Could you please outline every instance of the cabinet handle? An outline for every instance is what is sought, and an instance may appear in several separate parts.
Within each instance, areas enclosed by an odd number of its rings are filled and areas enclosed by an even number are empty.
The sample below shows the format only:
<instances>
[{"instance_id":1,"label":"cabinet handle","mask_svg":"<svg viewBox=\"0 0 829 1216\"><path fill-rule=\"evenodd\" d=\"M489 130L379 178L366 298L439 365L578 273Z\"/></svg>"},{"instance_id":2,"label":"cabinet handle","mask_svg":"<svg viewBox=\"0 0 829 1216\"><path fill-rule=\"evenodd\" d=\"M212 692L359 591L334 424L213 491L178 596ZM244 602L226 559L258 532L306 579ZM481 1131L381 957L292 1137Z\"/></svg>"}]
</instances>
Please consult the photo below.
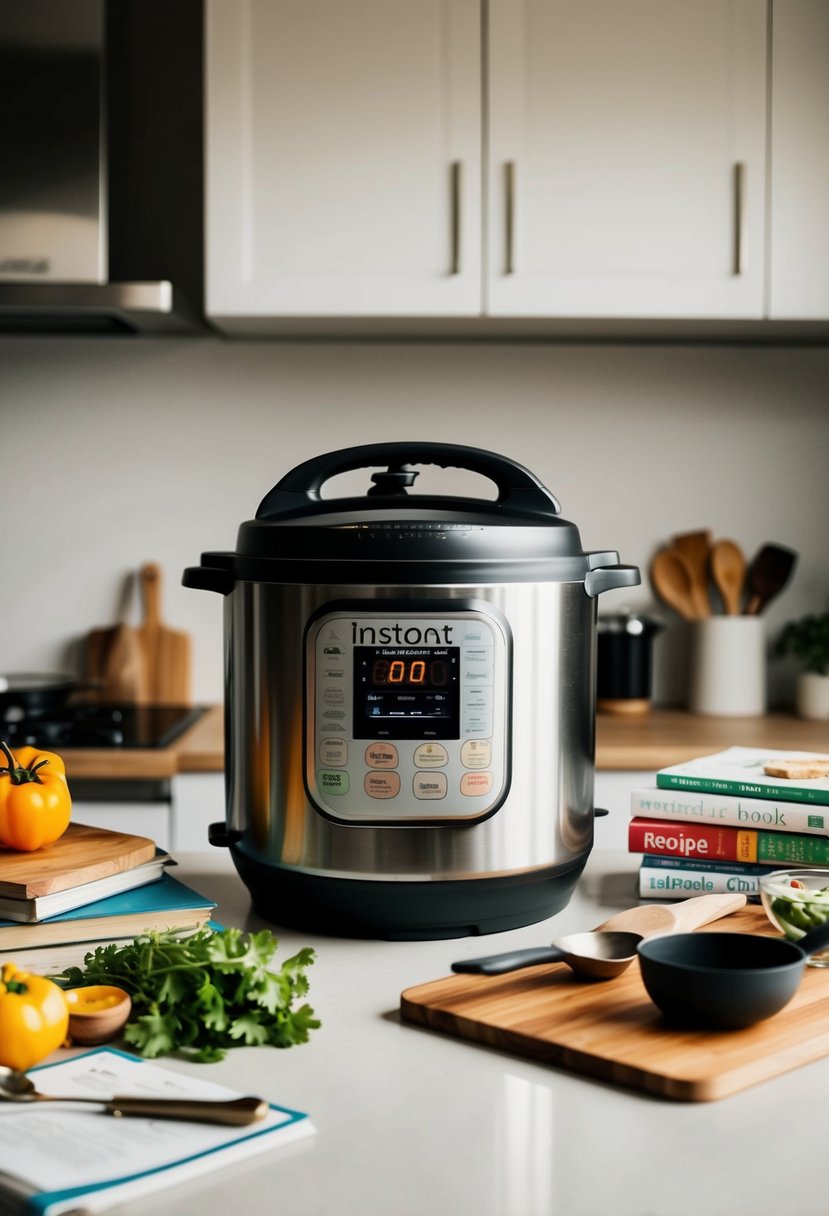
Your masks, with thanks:
<instances>
[{"instance_id":1,"label":"cabinet handle","mask_svg":"<svg viewBox=\"0 0 829 1216\"><path fill-rule=\"evenodd\" d=\"M503 272L507 275L511 275L515 272L514 259L515 185L515 162L509 161L504 164L505 184L505 267Z\"/></svg>"},{"instance_id":2,"label":"cabinet handle","mask_svg":"<svg viewBox=\"0 0 829 1216\"><path fill-rule=\"evenodd\" d=\"M743 238L744 222L743 218L745 187L745 164L741 162L736 162L733 167L733 192L734 208L733 231L734 236L733 255L733 276L740 276L743 272Z\"/></svg>"},{"instance_id":3,"label":"cabinet handle","mask_svg":"<svg viewBox=\"0 0 829 1216\"><path fill-rule=\"evenodd\" d=\"M461 199L462 177L462 165L460 161L451 162L450 175L451 210L451 246L450 275L458 275L461 271Z\"/></svg>"}]
</instances>

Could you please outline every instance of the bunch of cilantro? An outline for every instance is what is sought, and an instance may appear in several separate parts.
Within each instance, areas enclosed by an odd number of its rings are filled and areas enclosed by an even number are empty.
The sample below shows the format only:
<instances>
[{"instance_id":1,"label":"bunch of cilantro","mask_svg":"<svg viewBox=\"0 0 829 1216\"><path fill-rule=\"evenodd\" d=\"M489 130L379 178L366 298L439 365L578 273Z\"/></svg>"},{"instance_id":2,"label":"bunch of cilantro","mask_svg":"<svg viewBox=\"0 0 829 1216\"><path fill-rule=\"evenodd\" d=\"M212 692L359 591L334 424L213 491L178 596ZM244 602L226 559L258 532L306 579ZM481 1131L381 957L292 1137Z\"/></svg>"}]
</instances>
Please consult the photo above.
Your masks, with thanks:
<instances>
[{"instance_id":1,"label":"bunch of cilantro","mask_svg":"<svg viewBox=\"0 0 829 1216\"><path fill-rule=\"evenodd\" d=\"M320 1025L308 1003L294 1009L294 1002L309 991L305 968L314 962L315 952L307 946L276 968L272 960L279 942L269 930L247 934L236 928L216 930L205 928L191 934L152 931L135 938L130 944L100 946L85 956L83 967L69 967L55 979L64 987L107 984L124 988L132 997L132 1010L123 1038L142 1055L150 1058L178 1051L197 1061L212 1062L223 1058L228 1047L242 1045L270 1045L284 1048L307 1041L309 1032Z\"/></svg>"}]
</instances>

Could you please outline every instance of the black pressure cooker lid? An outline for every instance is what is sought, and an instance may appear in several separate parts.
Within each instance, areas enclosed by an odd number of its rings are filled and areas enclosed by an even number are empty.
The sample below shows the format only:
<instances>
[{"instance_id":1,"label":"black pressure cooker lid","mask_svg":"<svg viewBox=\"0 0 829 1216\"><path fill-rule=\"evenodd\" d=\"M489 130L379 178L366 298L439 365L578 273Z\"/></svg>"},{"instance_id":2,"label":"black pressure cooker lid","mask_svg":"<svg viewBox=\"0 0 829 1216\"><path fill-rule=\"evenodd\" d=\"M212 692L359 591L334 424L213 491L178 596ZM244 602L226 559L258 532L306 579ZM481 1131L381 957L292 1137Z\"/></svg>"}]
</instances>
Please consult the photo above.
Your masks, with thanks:
<instances>
[{"instance_id":1,"label":"black pressure cooker lid","mask_svg":"<svg viewBox=\"0 0 829 1216\"><path fill-rule=\"evenodd\" d=\"M275 582L425 583L547 580L568 581L583 579L589 570L619 562L616 553L584 554L576 525L561 518L559 502L529 470L501 455L465 446L425 442L398 442L358 446L325 454L298 465L275 485L261 502L254 519L240 524L236 552L203 554L202 568L185 571L185 585L229 591L236 580ZM495 500L410 493L418 476L417 464L466 469L483 475L495 483L498 492ZM321 487L338 473L381 468L367 479L367 491L363 496L322 499ZM215 572L212 583L204 574L205 567Z\"/></svg>"}]
</instances>

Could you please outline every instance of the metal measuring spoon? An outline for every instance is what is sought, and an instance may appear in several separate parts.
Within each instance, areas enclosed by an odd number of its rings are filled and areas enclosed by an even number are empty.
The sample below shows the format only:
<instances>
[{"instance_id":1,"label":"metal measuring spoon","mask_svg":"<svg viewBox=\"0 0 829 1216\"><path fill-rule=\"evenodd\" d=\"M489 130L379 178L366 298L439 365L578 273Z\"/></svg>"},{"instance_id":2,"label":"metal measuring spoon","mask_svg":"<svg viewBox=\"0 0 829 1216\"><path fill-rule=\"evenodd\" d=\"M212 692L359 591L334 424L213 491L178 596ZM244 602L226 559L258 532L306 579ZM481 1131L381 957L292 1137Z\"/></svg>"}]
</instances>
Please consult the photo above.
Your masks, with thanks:
<instances>
[{"instance_id":1,"label":"metal measuring spoon","mask_svg":"<svg viewBox=\"0 0 829 1216\"><path fill-rule=\"evenodd\" d=\"M496 975L545 963L564 962L576 973L594 979L610 979L622 973L636 957L637 948L644 938L638 933L614 931L594 931L567 935L553 940L550 946L517 950L479 958L458 961L452 964L453 973Z\"/></svg>"},{"instance_id":2,"label":"metal measuring spoon","mask_svg":"<svg viewBox=\"0 0 829 1216\"><path fill-rule=\"evenodd\" d=\"M38 1092L32 1080L24 1073L0 1065L0 1100L22 1103L47 1102L93 1103L109 1115L157 1117L236 1125L246 1125L263 1119L268 1111L267 1101L256 1097L243 1097L227 1101L163 1099L157 1098L115 1097L108 1099L46 1095Z\"/></svg>"}]
</instances>

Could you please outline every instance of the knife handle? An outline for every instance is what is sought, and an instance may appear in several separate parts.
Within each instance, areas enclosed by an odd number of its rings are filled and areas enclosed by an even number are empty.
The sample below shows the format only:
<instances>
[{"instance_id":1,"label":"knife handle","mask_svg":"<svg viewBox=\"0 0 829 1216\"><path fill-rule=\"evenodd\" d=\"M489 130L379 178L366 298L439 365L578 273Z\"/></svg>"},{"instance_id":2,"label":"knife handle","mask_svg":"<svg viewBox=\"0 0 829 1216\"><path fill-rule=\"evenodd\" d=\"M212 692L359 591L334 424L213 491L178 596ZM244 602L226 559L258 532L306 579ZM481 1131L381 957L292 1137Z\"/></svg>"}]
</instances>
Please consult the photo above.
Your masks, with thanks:
<instances>
[{"instance_id":1,"label":"knife handle","mask_svg":"<svg viewBox=\"0 0 829 1216\"><path fill-rule=\"evenodd\" d=\"M244 1097L225 1101L189 1099L171 1099L124 1097L116 1097L104 1103L106 1112L115 1116L136 1116L178 1119L243 1126L256 1122L264 1118L268 1111L268 1104L263 1099L255 1097Z\"/></svg>"},{"instance_id":2,"label":"knife handle","mask_svg":"<svg viewBox=\"0 0 829 1216\"><path fill-rule=\"evenodd\" d=\"M564 957L563 952L554 946L516 950L494 955L458 961L452 964L452 972L470 974L496 975L527 967L562 961Z\"/></svg>"}]
</instances>

